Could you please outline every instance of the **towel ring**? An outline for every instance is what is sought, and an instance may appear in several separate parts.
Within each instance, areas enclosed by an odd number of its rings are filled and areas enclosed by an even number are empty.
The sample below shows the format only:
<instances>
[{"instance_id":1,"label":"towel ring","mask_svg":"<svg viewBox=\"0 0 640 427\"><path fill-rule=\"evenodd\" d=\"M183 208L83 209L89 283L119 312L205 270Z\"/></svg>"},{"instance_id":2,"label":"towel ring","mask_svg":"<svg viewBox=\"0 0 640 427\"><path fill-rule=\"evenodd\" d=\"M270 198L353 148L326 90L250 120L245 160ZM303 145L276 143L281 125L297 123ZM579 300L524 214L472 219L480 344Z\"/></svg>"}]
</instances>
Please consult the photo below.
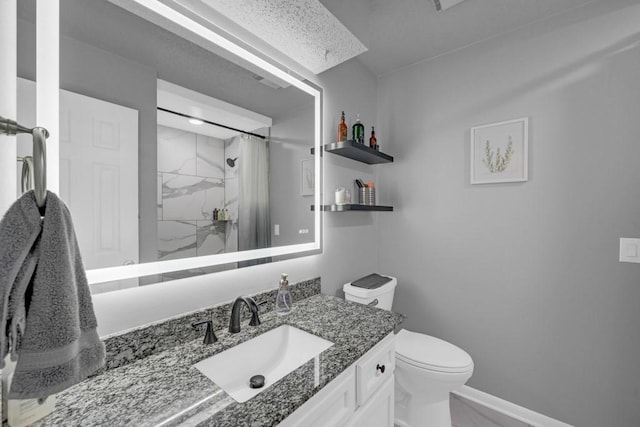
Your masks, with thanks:
<instances>
[{"instance_id":1,"label":"towel ring","mask_svg":"<svg viewBox=\"0 0 640 427\"><path fill-rule=\"evenodd\" d=\"M44 208L46 200L46 148L45 146L46 140L49 136L49 132L45 128L37 127L31 129L24 126L20 125L15 121L0 116L0 134L8 135L27 134L31 134L33 138L33 153L34 189L36 203L39 208Z\"/></svg>"},{"instance_id":2,"label":"towel ring","mask_svg":"<svg viewBox=\"0 0 640 427\"><path fill-rule=\"evenodd\" d=\"M33 188L32 180L33 162L33 156L26 156L24 157L17 157L17 161L22 162L21 179L21 191L23 194Z\"/></svg>"}]
</instances>

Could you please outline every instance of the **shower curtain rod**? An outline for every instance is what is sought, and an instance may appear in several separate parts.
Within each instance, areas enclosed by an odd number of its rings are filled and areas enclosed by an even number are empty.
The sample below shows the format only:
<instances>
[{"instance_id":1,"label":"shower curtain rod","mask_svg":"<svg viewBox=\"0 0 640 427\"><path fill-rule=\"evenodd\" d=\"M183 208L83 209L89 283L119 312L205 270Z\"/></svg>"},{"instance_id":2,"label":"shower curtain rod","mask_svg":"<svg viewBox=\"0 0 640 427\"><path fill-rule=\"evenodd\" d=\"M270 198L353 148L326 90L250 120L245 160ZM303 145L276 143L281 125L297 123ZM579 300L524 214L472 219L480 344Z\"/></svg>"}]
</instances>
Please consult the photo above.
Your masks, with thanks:
<instances>
[{"instance_id":1,"label":"shower curtain rod","mask_svg":"<svg viewBox=\"0 0 640 427\"><path fill-rule=\"evenodd\" d=\"M0 135L32 134L33 140L33 153L32 155L34 168L35 194L36 203L39 208L44 208L46 200L46 149L45 144L46 140L49 136L49 132L45 128L37 127L30 129L17 123L16 121L0 116Z\"/></svg>"},{"instance_id":2,"label":"shower curtain rod","mask_svg":"<svg viewBox=\"0 0 640 427\"><path fill-rule=\"evenodd\" d=\"M267 139L265 136L250 132L228 126L196 117L185 114L167 109L161 107L157 107L157 110L173 114L189 119L195 119L211 125L216 126L230 130L238 132L263 139Z\"/></svg>"}]
</instances>

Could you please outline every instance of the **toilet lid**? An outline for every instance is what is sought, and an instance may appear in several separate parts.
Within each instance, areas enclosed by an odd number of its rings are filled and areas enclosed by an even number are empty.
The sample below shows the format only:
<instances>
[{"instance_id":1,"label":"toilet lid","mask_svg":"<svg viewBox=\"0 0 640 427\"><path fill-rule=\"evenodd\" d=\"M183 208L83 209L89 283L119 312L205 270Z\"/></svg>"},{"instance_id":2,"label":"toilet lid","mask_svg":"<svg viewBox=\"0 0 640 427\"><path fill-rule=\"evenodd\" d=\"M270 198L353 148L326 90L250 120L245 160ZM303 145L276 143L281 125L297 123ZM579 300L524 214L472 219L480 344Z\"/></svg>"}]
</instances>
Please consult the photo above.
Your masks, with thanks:
<instances>
[{"instance_id":1,"label":"toilet lid","mask_svg":"<svg viewBox=\"0 0 640 427\"><path fill-rule=\"evenodd\" d=\"M468 353L456 346L443 340L430 336L405 330L401 330L396 336L395 344L396 346L396 357L405 362L419 368L442 372L453 372L457 373L467 371L473 368L473 362Z\"/></svg>"}]
</instances>

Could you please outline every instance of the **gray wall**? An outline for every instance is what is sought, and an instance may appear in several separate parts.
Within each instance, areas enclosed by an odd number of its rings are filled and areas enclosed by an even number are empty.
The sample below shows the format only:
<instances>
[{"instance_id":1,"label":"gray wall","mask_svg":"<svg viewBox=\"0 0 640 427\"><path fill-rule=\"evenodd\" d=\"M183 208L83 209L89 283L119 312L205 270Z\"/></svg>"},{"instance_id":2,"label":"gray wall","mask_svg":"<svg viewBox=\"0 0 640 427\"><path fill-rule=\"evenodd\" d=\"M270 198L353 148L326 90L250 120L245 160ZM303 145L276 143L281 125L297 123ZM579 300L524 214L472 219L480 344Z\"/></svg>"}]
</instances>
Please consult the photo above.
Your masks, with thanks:
<instances>
[{"instance_id":1,"label":"gray wall","mask_svg":"<svg viewBox=\"0 0 640 427\"><path fill-rule=\"evenodd\" d=\"M309 148L313 147L314 135L314 108L313 99L309 96L309 101L280 117L274 117L269 145L270 153L270 171L269 175L270 197L270 211L272 227L271 234L271 242L273 246L308 243L313 241L314 215L310 208L314 200L314 196L301 196L301 162L306 159L314 160ZM276 236L273 229L274 224L280 224L280 234ZM299 234L300 229L310 229L310 234Z\"/></svg>"},{"instance_id":2,"label":"gray wall","mask_svg":"<svg viewBox=\"0 0 640 427\"><path fill-rule=\"evenodd\" d=\"M380 215L379 257L381 272L398 276L399 282L394 309L409 316L405 327L446 339L469 351L475 362L475 372L468 385L565 422L581 426L640 426L640 332L640 265L618 263L618 238L640 236L640 119L640 31L640 6L637 1L598 2L474 46L380 77L378 91L381 143L387 143L397 162L379 167L383 193L397 208L393 215ZM469 185L469 127L521 117L530 117L530 178L525 184Z\"/></svg>"}]
</instances>

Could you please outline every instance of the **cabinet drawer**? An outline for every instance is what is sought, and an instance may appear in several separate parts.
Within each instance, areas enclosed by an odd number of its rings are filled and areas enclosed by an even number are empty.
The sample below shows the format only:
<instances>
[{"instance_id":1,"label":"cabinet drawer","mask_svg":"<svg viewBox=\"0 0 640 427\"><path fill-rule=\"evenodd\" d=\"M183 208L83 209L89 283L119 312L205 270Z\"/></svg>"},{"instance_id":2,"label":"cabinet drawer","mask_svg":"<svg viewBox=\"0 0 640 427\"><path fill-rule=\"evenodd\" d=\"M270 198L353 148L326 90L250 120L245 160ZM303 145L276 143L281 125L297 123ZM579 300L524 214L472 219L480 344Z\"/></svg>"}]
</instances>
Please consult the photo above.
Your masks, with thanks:
<instances>
[{"instance_id":1,"label":"cabinet drawer","mask_svg":"<svg viewBox=\"0 0 640 427\"><path fill-rule=\"evenodd\" d=\"M366 402L375 391L382 387L386 380L394 375L395 363L395 350L394 339L395 335L391 333L371 350L360 360L356 363L356 376L357 404L361 405Z\"/></svg>"},{"instance_id":2,"label":"cabinet drawer","mask_svg":"<svg viewBox=\"0 0 640 427\"><path fill-rule=\"evenodd\" d=\"M283 421L278 427L334 427L343 426L350 418L354 412L356 407L355 396L355 373L353 365L340 375Z\"/></svg>"}]
</instances>

